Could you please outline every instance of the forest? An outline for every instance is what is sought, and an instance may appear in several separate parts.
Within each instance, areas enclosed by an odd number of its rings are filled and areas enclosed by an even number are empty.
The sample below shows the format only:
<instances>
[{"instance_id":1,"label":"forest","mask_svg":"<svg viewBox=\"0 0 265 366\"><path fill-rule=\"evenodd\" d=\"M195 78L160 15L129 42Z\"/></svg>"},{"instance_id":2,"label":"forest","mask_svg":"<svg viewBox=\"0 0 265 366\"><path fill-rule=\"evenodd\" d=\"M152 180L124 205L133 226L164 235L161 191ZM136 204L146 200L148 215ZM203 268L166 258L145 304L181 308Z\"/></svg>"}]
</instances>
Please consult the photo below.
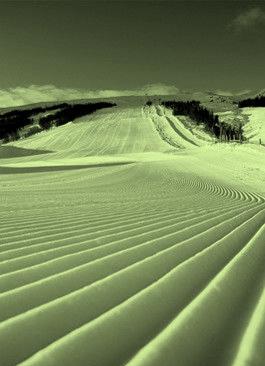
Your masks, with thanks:
<instances>
[{"instance_id":1,"label":"forest","mask_svg":"<svg viewBox=\"0 0 265 366\"><path fill-rule=\"evenodd\" d=\"M238 106L239 108L250 107L265 107L265 96L258 96L254 98L250 98L242 100L238 102Z\"/></svg>"},{"instance_id":2,"label":"forest","mask_svg":"<svg viewBox=\"0 0 265 366\"><path fill-rule=\"evenodd\" d=\"M60 126L65 124L78 118L92 113L99 109L112 107L117 105L115 103L103 102L99 102L97 103L92 103L80 104L68 105L51 115L45 116L40 118L39 123L40 127L44 129L48 129L53 126Z\"/></svg>"},{"instance_id":3,"label":"forest","mask_svg":"<svg viewBox=\"0 0 265 366\"><path fill-rule=\"evenodd\" d=\"M17 109L4 113L0 115L0 138L3 142L7 142L19 139L21 135L21 132L25 127L30 126L35 127L31 131L39 132L44 129L48 129L53 126L59 126L74 120L79 117L90 114L100 109L112 107L117 105L113 103L101 102L96 103L74 104L63 103L45 107L39 107L21 110ZM57 111L54 113L48 114L47 116L43 116L38 119L38 126L34 121L34 117L41 113L49 112L51 111Z\"/></svg>"},{"instance_id":4,"label":"forest","mask_svg":"<svg viewBox=\"0 0 265 366\"><path fill-rule=\"evenodd\" d=\"M241 124L234 126L228 123L220 122L218 115L214 115L214 113L206 108L200 105L199 101L191 100L193 101L166 101L161 103L167 108L173 109L172 110L173 115L184 115L189 117L197 124L201 123L205 126L206 130L214 134L215 137L222 141L229 141L236 140L243 141L244 139L242 126Z\"/></svg>"}]
</instances>

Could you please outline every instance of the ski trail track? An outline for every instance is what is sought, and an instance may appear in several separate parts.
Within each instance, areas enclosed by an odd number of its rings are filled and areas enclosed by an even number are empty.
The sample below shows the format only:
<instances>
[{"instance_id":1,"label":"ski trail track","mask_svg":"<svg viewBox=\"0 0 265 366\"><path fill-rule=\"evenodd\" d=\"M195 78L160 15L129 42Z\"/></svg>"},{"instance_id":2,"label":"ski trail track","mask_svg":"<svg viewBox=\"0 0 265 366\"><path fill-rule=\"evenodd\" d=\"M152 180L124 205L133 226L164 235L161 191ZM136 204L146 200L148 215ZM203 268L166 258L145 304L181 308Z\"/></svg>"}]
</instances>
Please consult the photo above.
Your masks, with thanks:
<instances>
[{"instance_id":1,"label":"ski trail track","mask_svg":"<svg viewBox=\"0 0 265 366\"><path fill-rule=\"evenodd\" d=\"M208 161L200 159L200 148L206 144L189 131L176 119L157 107L146 108L134 107L108 110L8 145L11 155L0 159L1 197L0 226L0 325L1 365L45 366L72 365L107 366L232 366L263 365L265 354L262 344L265 336L264 264L265 258L265 202L262 192L250 189L240 181L235 180L227 166L215 167ZM17 151L12 158L12 147ZM23 155L19 156L19 149L23 149ZM25 155L26 148L32 153ZM43 153L34 155L33 150Z\"/></svg>"}]
</instances>

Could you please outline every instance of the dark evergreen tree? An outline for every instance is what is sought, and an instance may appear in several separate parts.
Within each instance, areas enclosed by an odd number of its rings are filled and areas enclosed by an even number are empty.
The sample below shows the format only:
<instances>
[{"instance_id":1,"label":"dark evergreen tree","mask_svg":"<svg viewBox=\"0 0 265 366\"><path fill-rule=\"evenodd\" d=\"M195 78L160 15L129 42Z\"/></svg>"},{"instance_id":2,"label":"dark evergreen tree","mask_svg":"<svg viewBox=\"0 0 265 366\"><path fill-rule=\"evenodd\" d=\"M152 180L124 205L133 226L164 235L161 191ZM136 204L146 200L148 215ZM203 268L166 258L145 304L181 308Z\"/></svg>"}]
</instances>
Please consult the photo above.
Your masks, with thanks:
<instances>
[{"instance_id":1,"label":"dark evergreen tree","mask_svg":"<svg viewBox=\"0 0 265 366\"><path fill-rule=\"evenodd\" d=\"M201 106L199 101L191 100L193 101L167 101L162 103L165 107L173 109L172 110L173 115L186 115L190 117L196 124L203 123L208 131L210 131L219 139L223 141L239 140L241 141L244 139L242 125L239 125L238 129L230 124L224 122L220 122L218 115L214 115L212 111L207 110L205 107Z\"/></svg>"},{"instance_id":2,"label":"dark evergreen tree","mask_svg":"<svg viewBox=\"0 0 265 366\"><path fill-rule=\"evenodd\" d=\"M25 127L33 124L33 117L40 113L43 113L48 111L57 110L55 113L39 118L39 126L43 129L49 129L52 125L58 126L74 120L79 117L92 113L99 109L112 107L116 105L115 103L101 102L95 103L71 104L65 103L57 104L52 106L44 107L38 107L30 109L13 110L0 115L0 139L7 141L19 138L19 131Z\"/></svg>"},{"instance_id":3,"label":"dark evergreen tree","mask_svg":"<svg viewBox=\"0 0 265 366\"><path fill-rule=\"evenodd\" d=\"M241 108L246 107L265 107L265 96L258 96L254 98L249 98L242 100L238 102L238 106Z\"/></svg>"}]
</instances>

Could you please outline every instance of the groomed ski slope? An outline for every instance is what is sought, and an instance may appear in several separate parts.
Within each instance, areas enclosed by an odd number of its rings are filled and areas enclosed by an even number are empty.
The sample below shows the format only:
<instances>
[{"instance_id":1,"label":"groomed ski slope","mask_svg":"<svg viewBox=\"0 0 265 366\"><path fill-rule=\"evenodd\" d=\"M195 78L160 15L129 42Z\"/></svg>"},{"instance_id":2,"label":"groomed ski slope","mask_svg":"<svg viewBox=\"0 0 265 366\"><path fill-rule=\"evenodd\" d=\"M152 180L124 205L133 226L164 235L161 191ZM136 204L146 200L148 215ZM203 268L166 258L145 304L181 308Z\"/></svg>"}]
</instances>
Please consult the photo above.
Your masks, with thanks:
<instances>
[{"instance_id":1,"label":"groomed ski slope","mask_svg":"<svg viewBox=\"0 0 265 366\"><path fill-rule=\"evenodd\" d=\"M243 366L264 364L265 310L264 276L265 272L265 170L264 166L265 150L262 146L207 143L186 130L179 120L156 107L128 107L102 111L73 123L0 147L1 200L0 223L0 325L1 365L46 366L74 365L105 366Z\"/></svg>"}]
</instances>

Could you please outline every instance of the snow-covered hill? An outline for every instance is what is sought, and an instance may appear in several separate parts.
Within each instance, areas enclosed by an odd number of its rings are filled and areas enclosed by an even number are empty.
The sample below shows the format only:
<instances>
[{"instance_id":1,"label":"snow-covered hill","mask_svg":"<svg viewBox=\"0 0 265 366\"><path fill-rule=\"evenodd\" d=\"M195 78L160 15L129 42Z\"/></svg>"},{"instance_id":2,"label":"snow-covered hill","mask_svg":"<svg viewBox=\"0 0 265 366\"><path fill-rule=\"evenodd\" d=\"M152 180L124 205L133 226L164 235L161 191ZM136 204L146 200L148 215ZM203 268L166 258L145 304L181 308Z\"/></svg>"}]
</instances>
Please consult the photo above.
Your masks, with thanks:
<instances>
[{"instance_id":1,"label":"snow-covered hill","mask_svg":"<svg viewBox=\"0 0 265 366\"><path fill-rule=\"evenodd\" d=\"M0 326L1 362L4 366L56 366L60 365L127 366L219 365L224 366L262 365L265 355L263 344L264 336L264 309L265 165L265 147L247 144L220 144L189 128L179 119L160 107L141 107L135 100L131 103L125 102L115 109L102 110L76 121L0 147L0 181L1 199L0 222Z\"/></svg>"}]
</instances>

